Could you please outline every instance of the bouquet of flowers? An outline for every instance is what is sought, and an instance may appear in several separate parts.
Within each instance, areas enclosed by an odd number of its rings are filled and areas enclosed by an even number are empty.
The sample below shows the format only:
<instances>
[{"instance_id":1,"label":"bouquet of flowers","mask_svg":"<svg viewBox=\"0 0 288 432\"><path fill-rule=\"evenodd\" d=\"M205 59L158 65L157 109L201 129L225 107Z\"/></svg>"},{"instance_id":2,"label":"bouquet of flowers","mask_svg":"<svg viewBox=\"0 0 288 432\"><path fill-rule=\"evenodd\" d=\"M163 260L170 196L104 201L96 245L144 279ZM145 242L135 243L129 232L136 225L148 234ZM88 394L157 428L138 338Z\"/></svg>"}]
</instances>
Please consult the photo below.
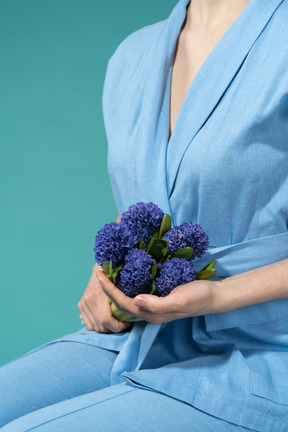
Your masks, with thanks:
<instances>
[{"instance_id":1,"label":"bouquet of flowers","mask_svg":"<svg viewBox=\"0 0 288 432\"><path fill-rule=\"evenodd\" d=\"M95 260L102 268L107 277L126 295L133 298L139 294L153 294L159 296L166 296L177 286L199 279L209 279L217 273L214 267L217 261L213 260L198 272L194 271L193 259L200 257L204 254L209 246L209 239L207 234L200 225L187 222L171 228L171 216L163 212L158 206L151 202L147 203L140 202L131 206L122 215L119 223L113 222L105 225L97 232L94 249L95 255ZM120 321L138 321L142 319L129 315L118 310L110 300L112 315Z\"/></svg>"}]
</instances>

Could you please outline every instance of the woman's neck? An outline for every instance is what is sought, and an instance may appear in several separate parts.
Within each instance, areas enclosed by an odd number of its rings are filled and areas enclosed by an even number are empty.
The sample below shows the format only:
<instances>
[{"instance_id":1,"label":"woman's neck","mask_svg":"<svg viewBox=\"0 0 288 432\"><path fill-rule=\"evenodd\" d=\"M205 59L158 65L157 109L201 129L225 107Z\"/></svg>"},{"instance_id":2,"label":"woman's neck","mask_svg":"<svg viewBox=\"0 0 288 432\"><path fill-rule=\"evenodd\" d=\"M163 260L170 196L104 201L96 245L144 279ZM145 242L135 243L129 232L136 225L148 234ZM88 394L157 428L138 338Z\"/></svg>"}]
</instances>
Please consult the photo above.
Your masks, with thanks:
<instances>
[{"instance_id":1,"label":"woman's neck","mask_svg":"<svg viewBox=\"0 0 288 432\"><path fill-rule=\"evenodd\" d=\"M189 29L198 29L201 31L206 32L226 22L233 22L241 13L249 2L249 0L191 0L188 8L185 27L189 32Z\"/></svg>"}]
</instances>

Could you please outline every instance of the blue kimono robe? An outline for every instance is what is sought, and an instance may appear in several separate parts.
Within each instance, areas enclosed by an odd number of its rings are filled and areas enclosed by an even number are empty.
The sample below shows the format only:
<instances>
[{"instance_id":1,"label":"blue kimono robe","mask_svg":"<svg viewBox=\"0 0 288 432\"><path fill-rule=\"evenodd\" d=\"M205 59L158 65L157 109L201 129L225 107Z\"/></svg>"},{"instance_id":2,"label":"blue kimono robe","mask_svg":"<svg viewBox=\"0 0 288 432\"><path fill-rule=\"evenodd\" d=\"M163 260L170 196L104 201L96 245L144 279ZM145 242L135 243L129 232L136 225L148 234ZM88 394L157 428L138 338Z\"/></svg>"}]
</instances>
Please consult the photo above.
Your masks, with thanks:
<instances>
[{"instance_id":1,"label":"blue kimono robe","mask_svg":"<svg viewBox=\"0 0 288 432\"><path fill-rule=\"evenodd\" d=\"M147 26L133 33L121 43L109 61L103 92L103 110L108 142L108 168L115 199L120 215L133 203L152 201L172 216L173 226L188 221L200 224L208 232L211 244L218 245L194 265L200 268L213 258L217 258L218 277L223 278L288 258L288 69L288 0L251 0L212 51L197 74L186 96L168 144L170 85L173 60L178 36L185 19L189 0L179 0L168 19ZM213 415L260 432L288 431L288 299L267 302L227 312L183 319L157 325L141 322L135 323L131 332L116 334L92 334L85 329L60 340L78 340L86 332L86 342L120 352L111 373L111 385L127 380L135 385L166 394Z\"/></svg>"}]
</instances>

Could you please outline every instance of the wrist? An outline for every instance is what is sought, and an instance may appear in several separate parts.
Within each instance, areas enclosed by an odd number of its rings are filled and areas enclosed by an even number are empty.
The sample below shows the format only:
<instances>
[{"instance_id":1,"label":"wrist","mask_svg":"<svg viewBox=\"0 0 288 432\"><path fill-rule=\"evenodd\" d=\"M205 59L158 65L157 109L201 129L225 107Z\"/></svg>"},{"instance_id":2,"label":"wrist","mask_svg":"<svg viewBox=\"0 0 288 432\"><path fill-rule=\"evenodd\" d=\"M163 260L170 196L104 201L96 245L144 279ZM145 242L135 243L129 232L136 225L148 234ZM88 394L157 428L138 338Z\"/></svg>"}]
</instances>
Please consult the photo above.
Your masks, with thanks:
<instances>
[{"instance_id":1,"label":"wrist","mask_svg":"<svg viewBox=\"0 0 288 432\"><path fill-rule=\"evenodd\" d=\"M231 311L236 309L257 303L261 303L261 299L257 299L255 296L255 291L253 281L249 279L250 275L250 272L246 272L241 274L229 277L215 282L214 292L214 313L218 313Z\"/></svg>"},{"instance_id":2,"label":"wrist","mask_svg":"<svg viewBox=\"0 0 288 432\"><path fill-rule=\"evenodd\" d=\"M230 311L236 308L234 305L235 301L235 291L231 288L231 284L228 280L229 278L217 281L213 281L212 289L211 304L208 313L221 313Z\"/></svg>"}]
</instances>

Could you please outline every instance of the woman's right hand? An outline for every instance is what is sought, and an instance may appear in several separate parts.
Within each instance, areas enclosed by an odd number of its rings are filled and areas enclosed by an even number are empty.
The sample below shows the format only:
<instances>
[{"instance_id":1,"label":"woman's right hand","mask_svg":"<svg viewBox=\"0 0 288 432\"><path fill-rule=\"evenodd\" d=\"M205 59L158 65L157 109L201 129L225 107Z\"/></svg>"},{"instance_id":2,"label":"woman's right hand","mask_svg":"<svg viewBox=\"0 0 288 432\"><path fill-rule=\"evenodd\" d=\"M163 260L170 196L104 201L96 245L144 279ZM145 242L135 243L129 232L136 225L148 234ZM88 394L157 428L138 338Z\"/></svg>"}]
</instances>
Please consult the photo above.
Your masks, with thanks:
<instances>
[{"instance_id":1,"label":"woman's right hand","mask_svg":"<svg viewBox=\"0 0 288 432\"><path fill-rule=\"evenodd\" d=\"M132 327L131 322L120 322L112 316L109 299L103 291L100 283L97 278L96 271L103 268L96 263L93 268L93 272L86 289L81 299L78 303L78 307L84 323L88 330L93 330L100 333L116 333L121 332Z\"/></svg>"},{"instance_id":2,"label":"woman's right hand","mask_svg":"<svg viewBox=\"0 0 288 432\"><path fill-rule=\"evenodd\" d=\"M82 317L84 323L88 330L93 330L100 333L119 333L131 328L134 325L130 322L120 322L112 316L109 299L103 290L95 272L100 269L102 270L101 266L96 263L93 268L91 277L84 293L78 304L78 308ZM115 222L120 223L120 213Z\"/></svg>"}]
</instances>

